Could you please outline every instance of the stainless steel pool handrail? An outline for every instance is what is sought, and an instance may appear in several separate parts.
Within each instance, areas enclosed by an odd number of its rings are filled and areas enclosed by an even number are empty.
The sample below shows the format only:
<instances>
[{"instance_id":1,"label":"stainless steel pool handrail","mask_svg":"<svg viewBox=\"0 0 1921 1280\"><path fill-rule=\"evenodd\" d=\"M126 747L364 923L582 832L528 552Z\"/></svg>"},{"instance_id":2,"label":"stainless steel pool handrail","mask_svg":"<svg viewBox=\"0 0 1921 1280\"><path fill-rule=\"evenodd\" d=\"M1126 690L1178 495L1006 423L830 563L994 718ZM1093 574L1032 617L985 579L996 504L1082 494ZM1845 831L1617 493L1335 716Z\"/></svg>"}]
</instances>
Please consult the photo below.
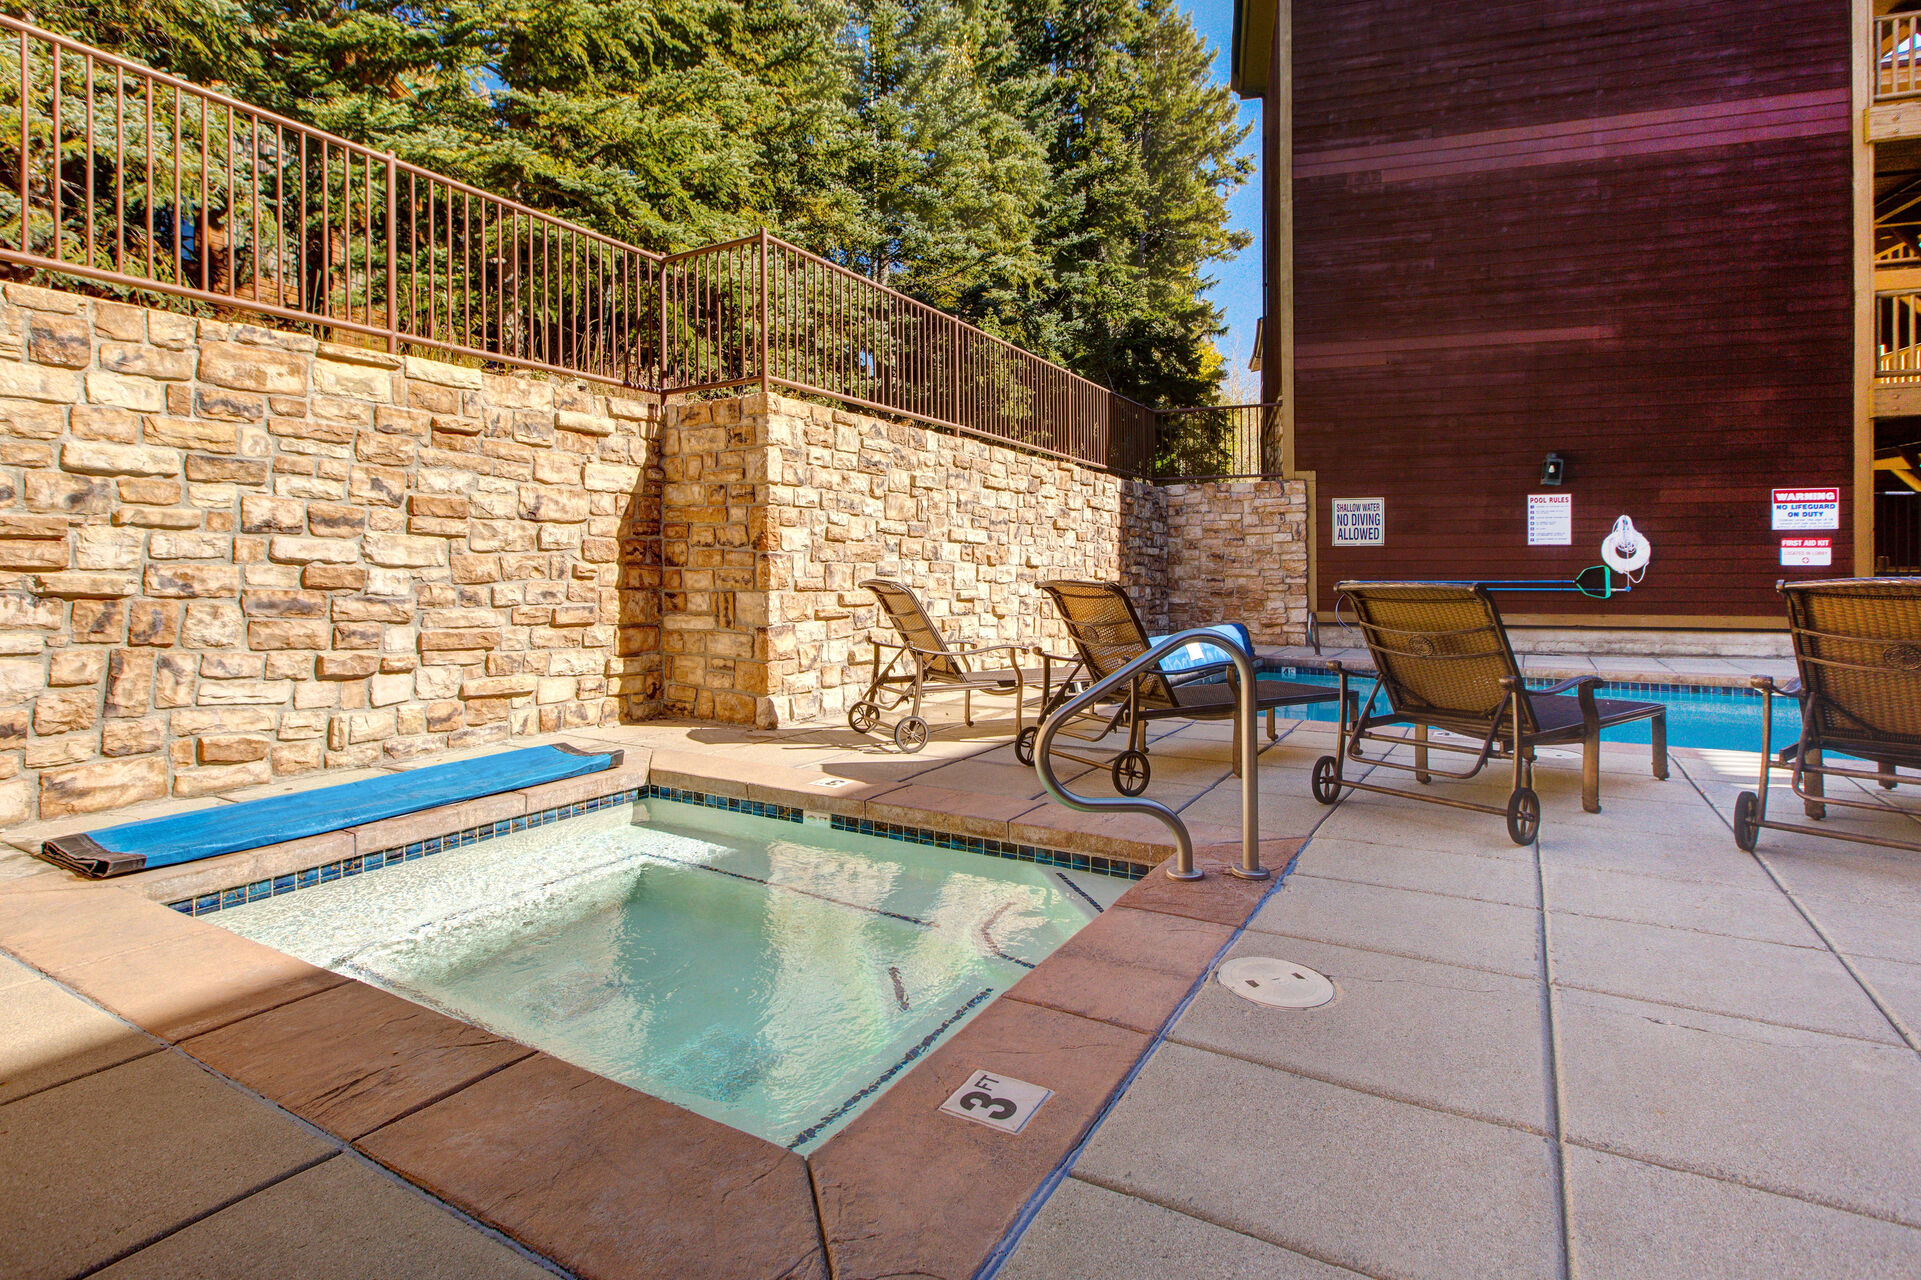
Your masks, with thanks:
<instances>
[{"instance_id":1,"label":"stainless steel pool handrail","mask_svg":"<svg viewBox=\"0 0 1921 1280\"><path fill-rule=\"evenodd\" d=\"M1195 868L1192 836L1177 813L1161 802L1145 799L1095 799L1068 792L1054 775L1050 757L1053 738L1060 727L1119 686L1129 682L1171 650L1196 641L1206 641L1227 652L1237 674L1236 750L1240 751L1242 866L1229 868L1229 873L1247 880L1265 880L1272 874L1260 865L1258 826L1258 751L1255 744L1257 705L1257 678L1252 659L1236 645L1220 645L1221 634L1207 627L1187 629L1157 642L1141 654L1061 705L1043 721L1035 744L1034 765L1045 790L1057 802L1077 811L1142 813L1155 818L1168 827L1176 839L1175 868L1166 872L1171 879L1199 880L1202 873Z\"/></svg>"}]
</instances>

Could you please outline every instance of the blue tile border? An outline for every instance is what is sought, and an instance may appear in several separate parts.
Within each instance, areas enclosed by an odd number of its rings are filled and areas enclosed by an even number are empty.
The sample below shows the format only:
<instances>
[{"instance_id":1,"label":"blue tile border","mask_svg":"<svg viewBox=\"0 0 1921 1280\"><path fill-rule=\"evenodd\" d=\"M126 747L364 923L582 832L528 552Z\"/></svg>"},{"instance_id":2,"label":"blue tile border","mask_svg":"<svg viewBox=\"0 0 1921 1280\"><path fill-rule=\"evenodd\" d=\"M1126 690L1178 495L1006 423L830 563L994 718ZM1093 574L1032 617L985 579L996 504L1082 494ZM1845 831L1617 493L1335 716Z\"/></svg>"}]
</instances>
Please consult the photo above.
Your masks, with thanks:
<instances>
[{"instance_id":1,"label":"blue tile border","mask_svg":"<svg viewBox=\"0 0 1921 1280\"><path fill-rule=\"evenodd\" d=\"M657 799L798 824L804 822L805 810L790 806L652 784L449 833L175 901L166 905L185 915L202 916L395 865L629 803ZM830 816L833 830L1133 880L1142 879L1152 868L1141 863L837 815Z\"/></svg>"},{"instance_id":2,"label":"blue tile border","mask_svg":"<svg viewBox=\"0 0 1921 1280\"><path fill-rule=\"evenodd\" d=\"M830 823L834 830L989 856L1135 880L1143 878L1153 868L1146 864L987 838L967 836L834 814Z\"/></svg>"},{"instance_id":3,"label":"blue tile border","mask_svg":"<svg viewBox=\"0 0 1921 1280\"><path fill-rule=\"evenodd\" d=\"M444 834L308 868L259 881L199 895L166 904L182 914L200 916L338 880L550 824L570 818L648 798L649 787L640 787Z\"/></svg>"}]
</instances>

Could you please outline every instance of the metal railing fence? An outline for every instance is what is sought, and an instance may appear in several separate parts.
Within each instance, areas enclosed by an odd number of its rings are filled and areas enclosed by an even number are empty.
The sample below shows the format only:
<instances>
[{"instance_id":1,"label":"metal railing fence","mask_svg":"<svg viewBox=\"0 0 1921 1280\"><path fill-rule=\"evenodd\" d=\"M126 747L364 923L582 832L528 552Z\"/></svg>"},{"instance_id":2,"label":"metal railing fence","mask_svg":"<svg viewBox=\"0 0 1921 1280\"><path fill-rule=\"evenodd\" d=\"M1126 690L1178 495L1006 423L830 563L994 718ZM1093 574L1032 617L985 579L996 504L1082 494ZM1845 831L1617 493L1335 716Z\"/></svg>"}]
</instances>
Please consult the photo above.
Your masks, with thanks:
<instances>
[{"instance_id":1,"label":"metal railing fence","mask_svg":"<svg viewBox=\"0 0 1921 1280\"><path fill-rule=\"evenodd\" d=\"M798 391L1134 476L1259 475L1269 405L1158 412L993 335L766 233L664 256L0 14L0 138L0 229L0 263L83 278L125 295L166 295L216 310L245 310L328 334L575 376L669 395L747 386Z\"/></svg>"},{"instance_id":2,"label":"metal railing fence","mask_svg":"<svg viewBox=\"0 0 1921 1280\"><path fill-rule=\"evenodd\" d=\"M1279 438L1280 404L1271 403L1203 407L1162 411L1156 415L1156 434L1159 457L1156 477L1164 480L1260 477L1271 469L1264 466L1264 442Z\"/></svg>"}]
</instances>

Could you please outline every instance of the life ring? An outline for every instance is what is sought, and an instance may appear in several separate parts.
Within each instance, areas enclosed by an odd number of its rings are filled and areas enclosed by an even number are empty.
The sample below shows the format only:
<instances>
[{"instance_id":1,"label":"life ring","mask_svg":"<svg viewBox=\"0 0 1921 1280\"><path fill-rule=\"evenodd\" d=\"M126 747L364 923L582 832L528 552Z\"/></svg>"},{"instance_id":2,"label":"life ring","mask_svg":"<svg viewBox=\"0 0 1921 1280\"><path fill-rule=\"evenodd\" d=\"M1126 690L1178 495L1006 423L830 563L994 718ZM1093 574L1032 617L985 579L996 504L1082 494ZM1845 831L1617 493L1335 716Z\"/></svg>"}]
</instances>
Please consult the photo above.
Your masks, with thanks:
<instances>
[{"instance_id":1,"label":"life ring","mask_svg":"<svg viewBox=\"0 0 1921 1280\"><path fill-rule=\"evenodd\" d=\"M1625 575L1634 575L1645 569L1651 558L1651 545L1646 536L1637 530L1626 514L1618 518L1609 534L1604 538L1601 549L1602 558L1609 567Z\"/></svg>"}]
</instances>

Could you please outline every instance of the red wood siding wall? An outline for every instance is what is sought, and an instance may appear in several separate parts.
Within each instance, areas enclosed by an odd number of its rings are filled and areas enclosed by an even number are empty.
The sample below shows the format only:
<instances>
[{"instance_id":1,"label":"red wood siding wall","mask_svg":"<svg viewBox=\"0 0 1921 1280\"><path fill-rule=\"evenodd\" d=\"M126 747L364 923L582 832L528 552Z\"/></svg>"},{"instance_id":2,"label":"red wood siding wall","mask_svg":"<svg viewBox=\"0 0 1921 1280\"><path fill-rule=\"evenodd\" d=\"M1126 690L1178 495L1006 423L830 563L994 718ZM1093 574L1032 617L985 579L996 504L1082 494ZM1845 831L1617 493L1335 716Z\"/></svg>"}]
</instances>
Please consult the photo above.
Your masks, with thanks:
<instances>
[{"instance_id":1,"label":"red wood siding wall","mask_svg":"<svg viewBox=\"0 0 1921 1280\"><path fill-rule=\"evenodd\" d=\"M1319 608L1330 610L1341 578L1563 578L1592 563L1617 514L1628 513L1654 542L1653 566L1633 594L1605 604L1570 595L1504 597L1509 615L1777 617L1776 579L1819 573L1780 569L1767 498L1771 486L1841 486L1844 502L1832 573L1851 573L1851 207L1848 7L1825 0L1574 0L1560 4L1324 0L1293 5L1297 467L1317 473ZM1575 518L1572 547L1528 548L1524 507L1550 449L1566 457ZM1331 548L1331 499L1385 496L1386 547Z\"/></svg>"}]
</instances>

